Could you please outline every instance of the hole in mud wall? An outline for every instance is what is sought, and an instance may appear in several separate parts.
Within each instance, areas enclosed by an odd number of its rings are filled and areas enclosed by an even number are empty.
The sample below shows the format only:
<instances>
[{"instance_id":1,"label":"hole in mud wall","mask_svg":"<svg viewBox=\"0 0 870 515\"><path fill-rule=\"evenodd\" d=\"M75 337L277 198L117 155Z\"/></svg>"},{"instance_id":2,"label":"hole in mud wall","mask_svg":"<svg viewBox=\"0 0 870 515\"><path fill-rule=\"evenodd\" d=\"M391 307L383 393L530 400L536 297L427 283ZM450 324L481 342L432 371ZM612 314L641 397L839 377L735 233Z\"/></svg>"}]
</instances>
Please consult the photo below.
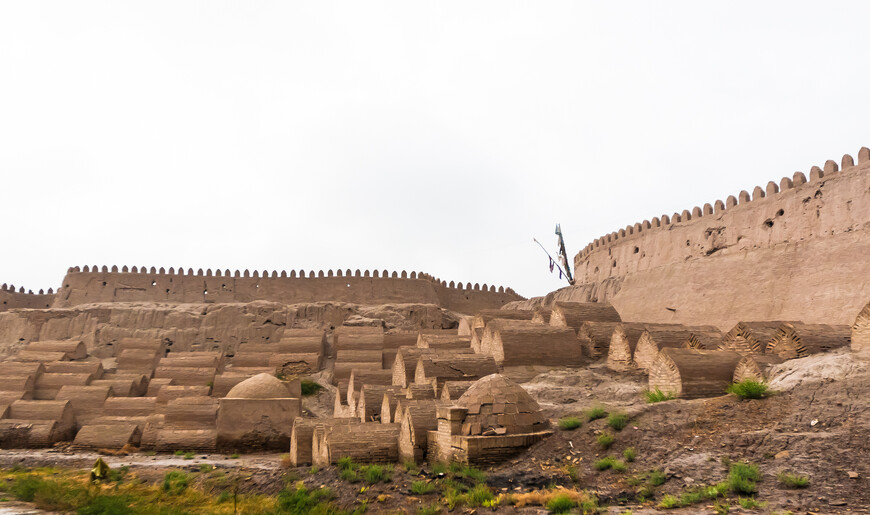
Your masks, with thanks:
<instances>
[{"instance_id":1,"label":"hole in mud wall","mask_svg":"<svg viewBox=\"0 0 870 515\"><path fill-rule=\"evenodd\" d=\"M687 247L691 245L690 240L686 240L686 245Z\"/></svg>"},{"instance_id":2,"label":"hole in mud wall","mask_svg":"<svg viewBox=\"0 0 870 515\"><path fill-rule=\"evenodd\" d=\"M612 267L616 267L617 265L617 263L615 259L612 264Z\"/></svg>"},{"instance_id":3,"label":"hole in mud wall","mask_svg":"<svg viewBox=\"0 0 870 515\"><path fill-rule=\"evenodd\" d=\"M639 247L634 247L634 251L632 251L636 254L639 253Z\"/></svg>"},{"instance_id":4,"label":"hole in mud wall","mask_svg":"<svg viewBox=\"0 0 870 515\"><path fill-rule=\"evenodd\" d=\"M352 286L348 283L348 284L346 285L348 289L349 288Z\"/></svg>"},{"instance_id":5,"label":"hole in mud wall","mask_svg":"<svg viewBox=\"0 0 870 515\"><path fill-rule=\"evenodd\" d=\"M599 267L595 267L594 272L597 273L599 272Z\"/></svg>"},{"instance_id":6,"label":"hole in mud wall","mask_svg":"<svg viewBox=\"0 0 870 515\"><path fill-rule=\"evenodd\" d=\"M103 281L102 284L102 286L105 286L103 287L107 286L107 282Z\"/></svg>"},{"instance_id":7,"label":"hole in mud wall","mask_svg":"<svg viewBox=\"0 0 870 515\"><path fill-rule=\"evenodd\" d=\"M156 286L156 281L152 280L151 286Z\"/></svg>"},{"instance_id":8,"label":"hole in mud wall","mask_svg":"<svg viewBox=\"0 0 870 515\"><path fill-rule=\"evenodd\" d=\"M776 214L777 217L782 216L784 215L784 211L783 209L779 209Z\"/></svg>"},{"instance_id":9,"label":"hole in mud wall","mask_svg":"<svg viewBox=\"0 0 870 515\"><path fill-rule=\"evenodd\" d=\"M774 221L770 219L767 219L763 224L764 226L768 228L772 228L774 225Z\"/></svg>"}]
</instances>

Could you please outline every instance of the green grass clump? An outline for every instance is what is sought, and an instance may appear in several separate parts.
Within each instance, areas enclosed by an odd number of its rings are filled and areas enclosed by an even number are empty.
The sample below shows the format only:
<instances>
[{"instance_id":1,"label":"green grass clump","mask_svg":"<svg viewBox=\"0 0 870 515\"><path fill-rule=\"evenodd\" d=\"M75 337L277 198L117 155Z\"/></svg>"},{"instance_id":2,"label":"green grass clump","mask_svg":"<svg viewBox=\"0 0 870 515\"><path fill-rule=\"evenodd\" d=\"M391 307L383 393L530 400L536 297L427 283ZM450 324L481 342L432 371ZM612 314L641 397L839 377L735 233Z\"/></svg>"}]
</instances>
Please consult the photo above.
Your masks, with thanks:
<instances>
[{"instance_id":1,"label":"green grass clump","mask_svg":"<svg viewBox=\"0 0 870 515\"><path fill-rule=\"evenodd\" d=\"M337 462L337 466L339 470L355 469L356 468L352 458L345 456L340 458Z\"/></svg>"},{"instance_id":2,"label":"green grass clump","mask_svg":"<svg viewBox=\"0 0 870 515\"><path fill-rule=\"evenodd\" d=\"M230 455L231 460L232 459L237 459L241 456L240 455L239 453L234 453Z\"/></svg>"},{"instance_id":3,"label":"green grass clump","mask_svg":"<svg viewBox=\"0 0 870 515\"><path fill-rule=\"evenodd\" d=\"M643 396L647 403L654 403L672 400L676 398L675 394L672 392L664 392L657 387L653 390L643 390Z\"/></svg>"},{"instance_id":4,"label":"green grass clump","mask_svg":"<svg viewBox=\"0 0 870 515\"><path fill-rule=\"evenodd\" d=\"M301 379L301 390L302 396L310 396L314 395L318 392L323 389L323 386L316 382L306 379Z\"/></svg>"},{"instance_id":5,"label":"green grass clump","mask_svg":"<svg viewBox=\"0 0 870 515\"><path fill-rule=\"evenodd\" d=\"M680 507L680 500L676 497L667 493L661 500L657 507L663 509L672 509Z\"/></svg>"},{"instance_id":6,"label":"green grass clump","mask_svg":"<svg viewBox=\"0 0 870 515\"><path fill-rule=\"evenodd\" d=\"M199 467L199 471L203 473L207 473L212 471L213 469L214 471L214 466L209 464L201 464Z\"/></svg>"},{"instance_id":7,"label":"green grass clump","mask_svg":"<svg viewBox=\"0 0 870 515\"><path fill-rule=\"evenodd\" d=\"M573 416L569 416L561 419L557 422L560 429L565 430L574 430L582 426L582 420L577 417Z\"/></svg>"},{"instance_id":8,"label":"green grass clump","mask_svg":"<svg viewBox=\"0 0 870 515\"><path fill-rule=\"evenodd\" d=\"M411 492L417 495L424 495L435 491L435 485L431 483L424 481L414 481L411 485Z\"/></svg>"},{"instance_id":9,"label":"green grass clump","mask_svg":"<svg viewBox=\"0 0 870 515\"><path fill-rule=\"evenodd\" d=\"M486 479L486 474L482 471L473 467L465 465L460 465L455 463L451 465L451 471L456 478L465 478L469 479L475 483L484 483Z\"/></svg>"},{"instance_id":10,"label":"green grass clump","mask_svg":"<svg viewBox=\"0 0 870 515\"><path fill-rule=\"evenodd\" d=\"M174 453L175 456L183 456L185 453L185 451L181 450L176 450Z\"/></svg>"},{"instance_id":11,"label":"green grass clump","mask_svg":"<svg viewBox=\"0 0 870 515\"><path fill-rule=\"evenodd\" d=\"M616 460L612 457L608 456L597 460L594 464L595 468L600 471L606 470L611 468Z\"/></svg>"},{"instance_id":12,"label":"green grass clump","mask_svg":"<svg viewBox=\"0 0 870 515\"><path fill-rule=\"evenodd\" d=\"M649 484L653 486L660 486L664 484L666 480L665 474L657 469L650 472L648 479Z\"/></svg>"},{"instance_id":13,"label":"green grass clump","mask_svg":"<svg viewBox=\"0 0 870 515\"><path fill-rule=\"evenodd\" d=\"M277 503L282 512L301 515L311 513L331 514L335 513L331 508L329 501L333 498L333 494L329 488L324 488L312 490L307 489L301 482L293 489L284 489L278 495Z\"/></svg>"},{"instance_id":14,"label":"green grass clump","mask_svg":"<svg viewBox=\"0 0 870 515\"><path fill-rule=\"evenodd\" d=\"M486 503L490 503L495 500L495 496L491 490L484 484L478 484L464 492L462 487L458 485L449 487L443 500L447 505L449 510L452 510L459 506L475 507L482 506Z\"/></svg>"},{"instance_id":15,"label":"green grass clump","mask_svg":"<svg viewBox=\"0 0 870 515\"><path fill-rule=\"evenodd\" d=\"M752 465L745 463L740 462L736 463L731 463L728 478L726 481L729 488L732 492L738 494L751 495L757 492L757 488L756 483L761 477L760 473L756 465Z\"/></svg>"},{"instance_id":16,"label":"green grass clump","mask_svg":"<svg viewBox=\"0 0 870 515\"><path fill-rule=\"evenodd\" d=\"M713 506L714 510L717 515L727 515L730 511L730 505L726 502L715 502Z\"/></svg>"},{"instance_id":17,"label":"green grass clump","mask_svg":"<svg viewBox=\"0 0 870 515\"><path fill-rule=\"evenodd\" d=\"M185 452L183 456L185 460L190 460L194 459L195 455L195 453L193 452Z\"/></svg>"},{"instance_id":18,"label":"green grass clump","mask_svg":"<svg viewBox=\"0 0 870 515\"><path fill-rule=\"evenodd\" d=\"M564 468L565 473L566 473L573 483L577 483L579 479L579 474L576 467L572 464L567 464Z\"/></svg>"},{"instance_id":19,"label":"green grass clump","mask_svg":"<svg viewBox=\"0 0 870 515\"><path fill-rule=\"evenodd\" d=\"M405 460L402 464L402 469L406 472L411 475L419 475L421 471L420 467L416 463L415 461L411 460Z\"/></svg>"},{"instance_id":20,"label":"green grass clump","mask_svg":"<svg viewBox=\"0 0 870 515\"><path fill-rule=\"evenodd\" d=\"M633 447L629 447L623 450L623 456L626 462L633 462L636 458L637 454L635 449Z\"/></svg>"},{"instance_id":21,"label":"green grass clump","mask_svg":"<svg viewBox=\"0 0 870 515\"><path fill-rule=\"evenodd\" d=\"M340 479L351 483L355 483L360 481L359 475L358 475L356 470L352 468L346 468L344 469L340 469L339 475Z\"/></svg>"},{"instance_id":22,"label":"green grass clump","mask_svg":"<svg viewBox=\"0 0 870 515\"><path fill-rule=\"evenodd\" d=\"M607 410L602 406L595 406L585 411L586 416L588 421L592 421L603 418L608 414Z\"/></svg>"},{"instance_id":23,"label":"green grass clump","mask_svg":"<svg viewBox=\"0 0 870 515\"><path fill-rule=\"evenodd\" d=\"M738 502L743 509L751 510L757 508L762 508L768 504L757 501L755 498L749 497L738 497Z\"/></svg>"},{"instance_id":24,"label":"green grass clump","mask_svg":"<svg viewBox=\"0 0 870 515\"><path fill-rule=\"evenodd\" d=\"M806 488L809 484L809 476L794 474L786 471L782 471L777 476L778 482L786 487L795 489Z\"/></svg>"},{"instance_id":25,"label":"green grass clump","mask_svg":"<svg viewBox=\"0 0 870 515\"><path fill-rule=\"evenodd\" d=\"M578 505L570 496L563 494L558 494L553 497L547 502L546 507L551 513L568 513Z\"/></svg>"},{"instance_id":26,"label":"green grass clump","mask_svg":"<svg viewBox=\"0 0 870 515\"><path fill-rule=\"evenodd\" d=\"M731 384L726 390L727 392L735 395L741 399L760 399L768 396L770 393L767 383L747 379L740 382Z\"/></svg>"},{"instance_id":27,"label":"green grass clump","mask_svg":"<svg viewBox=\"0 0 870 515\"><path fill-rule=\"evenodd\" d=\"M620 431L626 427L628 423L629 419L627 415L623 413L612 413L608 416L607 425L617 431Z\"/></svg>"},{"instance_id":28,"label":"green grass clump","mask_svg":"<svg viewBox=\"0 0 870 515\"><path fill-rule=\"evenodd\" d=\"M435 475L445 474L447 472L447 468L446 464L438 462L437 462L432 465L432 473Z\"/></svg>"},{"instance_id":29,"label":"green grass clump","mask_svg":"<svg viewBox=\"0 0 870 515\"><path fill-rule=\"evenodd\" d=\"M372 465L360 466L359 471L364 479L370 484L375 484L381 482L389 482L391 479L391 470L383 466L382 465Z\"/></svg>"},{"instance_id":30,"label":"green grass clump","mask_svg":"<svg viewBox=\"0 0 870 515\"><path fill-rule=\"evenodd\" d=\"M189 482L189 476L183 472L176 469L165 474L162 485L163 491L169 494L176 495L183 493L187 489Z\"/></svg>"},{"instance_id":31,"label":"green grass clump","mask_svg":"<svg viewBox=\"0 0 870 515\"><path fill-rule=\"evenodd\" d=\"M432 505L427 505L420 507L417 511L417 515L436 515L441 514L442 510L440 506L436 504L430 504Z\"/></svg>"},{"instance_id":32,"label":"green grass clump","mask_svg":"<svg viewBox=\"0 0 870 515\"><path fill-rule=\"evenodd\" d=\"M614 443L615 439L613 435L608 432L602 432L597 438L596 440L599 446L603 449L609 449L612 444Z\"/></svg>"}]
</instances>

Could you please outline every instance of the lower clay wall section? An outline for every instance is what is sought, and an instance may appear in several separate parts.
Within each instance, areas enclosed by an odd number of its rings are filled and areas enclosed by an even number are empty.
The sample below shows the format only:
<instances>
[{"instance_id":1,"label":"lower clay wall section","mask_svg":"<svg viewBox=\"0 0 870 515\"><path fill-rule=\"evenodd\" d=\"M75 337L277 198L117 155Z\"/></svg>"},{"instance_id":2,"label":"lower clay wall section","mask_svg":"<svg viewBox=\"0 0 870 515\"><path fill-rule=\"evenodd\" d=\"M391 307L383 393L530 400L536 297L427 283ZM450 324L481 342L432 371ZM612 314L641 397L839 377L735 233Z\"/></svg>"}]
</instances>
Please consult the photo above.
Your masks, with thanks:
<instances>
[{"instance_id":1,"label":"lower clay wall section","mask_svg":"<svg viewBox=\"0 0 870 515\"><path fill-rule=\"evenodd\" d=\"M802 173L755 189L752 195L745 191L736 197L669 217L656 218L596 240L575 257L577 285L554 293L543 300L610 301L626 321L673 322L688 324L714 324L725 330L742 320L799 320L812 323L849 324L870 296L870 184L870 150L861 149L857 166L849 156L843 157L843 171L831 160L823 168L813 167L808 182Z\"/></svg>"},{"instance_id":2,"label":"lower clay wall section","mask_svg":"<svg viewBox=\"0 0 870 515\"><path fill-rule=\"evenodd\" d=\"M377 304L433 304L452 311L469 314L485 309L496 309L509 302L523 299L510 289L474 285L448 284L426 274L386 272L322 272L305 277L305 272L278 275L276 272L251 275L248 271L241 273L198 271L178 272L144 268L118 271L117 267L76 268L69 269L52 307L63 308L92 303L125 302L216 303L246 303L258 300L290 304L330 301L372 305Z\"/></svg>"},{"instance_id":3,"label":"lower clay wall section","mask_svg":"<svg viewBox=\"0 0 870 515\"><path fill-rule=\"evenodd\" d=\"M7 311L11 309L27 308L28 309L43 309L51 307L54 304L55 296L50 289L47 295L41 289L39 293L34 293L31 291L26 292L22 289L15 291L14 286L10 287L4 284L0 291L0 312Z\"/></svg>"}]
</instances>

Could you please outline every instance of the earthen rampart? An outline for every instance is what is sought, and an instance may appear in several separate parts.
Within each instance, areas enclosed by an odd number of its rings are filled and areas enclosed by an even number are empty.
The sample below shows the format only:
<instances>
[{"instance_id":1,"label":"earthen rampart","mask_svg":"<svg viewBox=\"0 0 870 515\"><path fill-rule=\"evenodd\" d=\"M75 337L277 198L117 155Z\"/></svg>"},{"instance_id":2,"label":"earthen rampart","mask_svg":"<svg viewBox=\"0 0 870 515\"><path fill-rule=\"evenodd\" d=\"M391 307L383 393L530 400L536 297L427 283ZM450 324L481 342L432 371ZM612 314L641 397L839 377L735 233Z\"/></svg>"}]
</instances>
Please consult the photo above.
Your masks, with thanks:
<instances>
[{"instance_id":1,"label":"earthen rampart","mask_svg":"<svg viewBox=\"0 0 870 515\"><path fill-rule=\"evenodd\" d=\"M812 167L808 177L801 172L718 201L638 223L596 239L575 256L576 286L551 296L562 299L609 301L616 307L625 320L670 321L695 324L712 322L725 328L741 320L794 319L842 323L870 297L870 261L866 260L870 247L867 230L870 225L870 148L861 148L856 165L851 155L843 156L840 165L829 159L822 168Z\"/></svg>"},{"instance_id":2,"label":"earthen rampart","mask_svg":"<svg viewBox=\"0 0 870 515\"><path fill-rule=\"evenodd\" d=\"M27 290L23 287L16 288L14 285L8 285L5 283L0 286L0 312L19 308L42 309L52 307L55 297L53 289L49 288L47 292L40 290L36 294L31 290Z\"/></svg>"},{"instance_id":3,"label":"earthen rampart","mask_svg":"<svg viewBox=\"0 0 870 515\"><path fill-rule=\"evenodd\" d=\"M69 268L54 303L54 307L68 307L90 303L123 302L218 303L248 302L262 300L287 304L327 301L368 304L410 303L435 304L447 309L463 313L473 313L483 309L492 309L522 298L509 288L467 283L447 282L421 272L341 270L316 271L257 271L203 270L145 267L85 266Z\"/></svg>"}]
</instances>

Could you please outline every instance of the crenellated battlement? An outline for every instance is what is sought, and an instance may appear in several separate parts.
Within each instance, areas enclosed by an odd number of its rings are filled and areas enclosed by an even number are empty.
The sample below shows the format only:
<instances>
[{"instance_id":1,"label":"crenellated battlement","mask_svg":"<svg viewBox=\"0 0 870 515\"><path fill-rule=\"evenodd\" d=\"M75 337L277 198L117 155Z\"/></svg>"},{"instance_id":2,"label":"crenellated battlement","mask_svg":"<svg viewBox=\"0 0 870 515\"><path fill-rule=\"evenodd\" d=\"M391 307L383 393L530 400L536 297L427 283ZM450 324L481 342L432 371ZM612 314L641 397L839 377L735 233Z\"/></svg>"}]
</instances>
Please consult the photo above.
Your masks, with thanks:
<instances>
[{"instance_id":1,"label":"crenellated battlement","mask_svg":"<svg viewBox=\"0 0 870 515\"><path fill-rule=\"evenodd\" d=\"M810 188L826 179L832 178L836 173L849 171L857 167L865 167L870 161L870 148L864 146L859 150L857 166L851 155L846 154L842 157L839 166L835 160L827 160L823 167L813 166L809 172L809 180L803 172L795 172L791 178L785 176L778 182L770 181L764 186L755 186L751 193L744 189L735 196L730 194L724 201L716 200L713 204L707 203L701 207L697 206L669 216L665 214L642 221L597 238L590 243L576 255L575 262L592 253L601 250L606 250L621 240L629 237L641 235L645 232L666 228L673 225L723 213L728 210L767 198L774 197L780 193L806 185Z\"/></svg>"},{"instance_id":2,"label":"crenellated battlement","mask_svg":"<svg viewBox=\"0 0 870 515\"><path fill-rule=\"evenodd\" d=\"M341 270L242 270L162 267L102 265L94 266L70 267L55 302L55 308L97 302L144 302L223 303L265 300L290 304L307 302L334 301L362 304L413 303L437 304L448 309L464 313L499 307L508 302L523 299L510 288L442 280L425 272L347 269Z\"/></svg>"},{"instance_id":3,"label":"crenellated battlement","mask_svg":"<svg viewBox=\"0 0 870 515\"><path fill-rule=\"evenodd\" d=\"M55 295L52 287L46 291L41 289L36 293L32 290L21 287L16 288L15 285L3 283L0 287L0 312L6 311L12 309L26 308L35 309L43 309L51 306L54 302Z\"/></svg>"},{"instance_id":4,"label":"crenellated battlement","mask_svg":"<svg viewBox=\"0 0 870 515\"><path fill-rule=\"evenodd\" d=\"M49 288L47 292L45 290L41 289L36 293L29 289L26 291L24 287L20 287L16 293L15 285L8 285L4 282L0 287L0 291L12 293L24 294L29 295L53 295L53 288Z\"/></svg>"},{"instance_id":5,"label":"crenellated battlement","mask_svg":"<svg viewBox=\"0 0 870 515\"><path fill-rule=\"evenodd\" d=\"M849 155L811 168L808 174L800 172L717 201L638 223L594 240L574 257L576 285L560 295L569 295L571 300L594 300L611 302L626 320L656 320L693 324L714 322L726 327L740 320L796 320L846 323L845 314L861 308L870 292L870 283L862 279L870 274L870 236L870 149L864 147L859 150L857 162Z\"/></svg>"}]
</instances>

